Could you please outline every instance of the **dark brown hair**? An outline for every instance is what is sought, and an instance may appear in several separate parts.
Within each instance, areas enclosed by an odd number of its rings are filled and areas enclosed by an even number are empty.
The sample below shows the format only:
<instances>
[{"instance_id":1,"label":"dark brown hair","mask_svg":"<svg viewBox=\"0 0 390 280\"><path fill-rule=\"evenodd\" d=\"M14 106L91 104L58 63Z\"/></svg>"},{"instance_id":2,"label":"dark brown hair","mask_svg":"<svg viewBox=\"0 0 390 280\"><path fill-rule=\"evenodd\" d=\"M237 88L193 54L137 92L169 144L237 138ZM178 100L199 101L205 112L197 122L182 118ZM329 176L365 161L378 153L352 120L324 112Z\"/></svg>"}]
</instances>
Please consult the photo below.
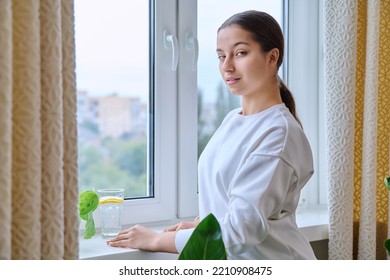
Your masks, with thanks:
<instances>
[{"instance_id":1,"label":"dark brown hair","mask_svg":"<svg viewBox=\"0 0 390 280\"><path fill-rule=\"evenodd\" d=\"M218 32L222 29L232 25L236 25L252 34L253 39L258 42L261 48L265 53L275 48L279 50L279 56L277 64L279 69L283 61L284 53L284 39L282 31L277 21L270 15L264 12L252 10L248 10L234 15L229 18L219 27ZM301 123L296 113L295 101L291 92L279 76L279 87L281 98L291 113L302 127Z\"/></svg>"}]
</instances>

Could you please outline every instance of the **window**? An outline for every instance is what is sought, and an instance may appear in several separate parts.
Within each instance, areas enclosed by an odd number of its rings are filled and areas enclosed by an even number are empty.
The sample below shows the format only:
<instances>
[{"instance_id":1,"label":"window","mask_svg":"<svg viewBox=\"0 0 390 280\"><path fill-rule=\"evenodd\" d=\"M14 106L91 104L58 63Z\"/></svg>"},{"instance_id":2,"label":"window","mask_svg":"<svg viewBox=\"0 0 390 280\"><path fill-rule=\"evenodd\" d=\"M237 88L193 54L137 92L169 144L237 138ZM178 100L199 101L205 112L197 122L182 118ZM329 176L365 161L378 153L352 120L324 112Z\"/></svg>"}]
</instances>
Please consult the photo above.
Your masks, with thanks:
<instances>
[{"instance_id":1,"label":"window","mask_svg":"<svg viewBox=\"0 0 390 280\"><path fill-rule=\"evenodd\" d=\"M176 57L178 53L176 41L176 5L175 1L117 0L75 0L76 68L78 100L79 172L79 190L120 187L125 189L126 200L124 208L123 223L127 224L172 219L176 218L177 169L176 149L177 141L176 115L177 109L177 69L173 69L171 64L177 62ZM97 227L101 221L95 211Z\"/></svg>"},{"instance_id":2,"label":"window","mask_svg":"<svg viewBox=\"0 0 390 280\"><path fill-rule=\"evenodd\" d=\"M149 64L149 6L147 1L138 0L132 2L120 0L110 1L109 6L107 1L75 1L76 21L76 62L78 102L77 106L79 163L79 185L80 191L92 188L125 188L125 197L153 197L153 188L151 188L147 170L153 159L147 157L150 144L149 124L151 121L148 113L150 109ZM135 4L137 9L132 9Z\"/></svg>"},{"instance_id":3,"label":"window","mask_svg":"<svg viewBox=\"0 0 390 280\"><path fill-rule=\"evenodd\" d=\"M323 128L321 124L321 70L320 5L317 1L303 0L291 1L243 0L238 7L235 0L185 0L146 1L142 0L75 0L76 36L76 66L78 98L80 190L95 187L122 187L126 189L124 224L170 221L196 216L198 212L197 179L197 157L227 111L239 105L239 100L233 98L221 82L215 50L217 28L228 17L234 13L250 9L259 9L270 13L278 20L284 30L288 52L280 73L291 89L295 97L299 115L312 146L315 162L315 174L302 194L300 209L310 209L326 206L326 188L322 185L323 163L320 147ZM99 225L98 215L95 222Z\"/></svg>"},{"instance_id":4,"label":"window","mask_svg":"<svg viewBox=\"0 0 390 280\"><path fill-rule=\"evenodd\" d=\"M327 219L327 193L325 175L325 153L324 149L325 145L324 141L325 137L324 106L322 80L323 70L323 58L322 23L322 9L323 1L317 1L302 0L298 1L288 1L288 62L287 81L295 96L298 112L311 145L313 152L315 173L304 189L301 196L300 211L321 211L321 219Z\"/></svg>"}]
</instances>

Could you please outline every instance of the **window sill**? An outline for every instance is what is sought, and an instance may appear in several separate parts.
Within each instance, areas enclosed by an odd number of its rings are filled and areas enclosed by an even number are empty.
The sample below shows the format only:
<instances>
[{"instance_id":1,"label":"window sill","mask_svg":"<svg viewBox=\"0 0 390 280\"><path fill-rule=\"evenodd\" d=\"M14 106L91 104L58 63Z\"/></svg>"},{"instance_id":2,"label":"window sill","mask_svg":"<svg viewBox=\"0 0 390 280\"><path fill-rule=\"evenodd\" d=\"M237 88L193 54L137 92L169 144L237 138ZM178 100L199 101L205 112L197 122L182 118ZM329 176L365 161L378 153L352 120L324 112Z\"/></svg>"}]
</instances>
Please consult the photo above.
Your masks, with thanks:
<instances>
[{"instance_id":1,"label":"window sill","mask_svg":"<svg viewBox=\"0 0 390 280\"><path fill-rule=\"evenodd\" d=\"M124 248L117 248L106 245L106 240L102 238L98 231L95 236L88 240L84 239L80 235L79 242L79 258L86 260L132 260L159 260L163 259L166 260L173 259L171 260L177 259L178 255L177 254L165 253L155 252L157 253L149 252L144 252L136 249ZM149 227L153 230L158 231L163 231L163 226L158 227Z\"/></svg>"},{"instance_id":2,"label":"window sill","mask_svg":"<svg viewBox=\"0 0 390 280\"><path fill-rule=\"evenodd\" d=\"M80 237L79 243L80 247L79 254L80 259L91 260L132 260L173 260L177 259L178 255L169 253L151 252L145 252L134 249L122 248L115 248L108 246L103 238L102 238L98 232L93 238L86 240ZM312 209L313 208L297 211L297 223L301 230L306 235L310 242L328 239L328 216L326 208L320 208ZM165 226L161 225L162 226L154 226L150 228L156 231L162 231Z\"/></svg>"},{"instance_id":3,"label":"window sill","mask_svg":"<svg viewBox=\"0 0 390 280\"><path fill-rule=\"evenodd\" d=\"M309 240L310 242L324 240L329 239L328 224L329 219L327 207L321 206L316 207L310 207L305 209L301 209L297 211L296 219L298 227L299 227Z\"/></svg>"}]
</instances>

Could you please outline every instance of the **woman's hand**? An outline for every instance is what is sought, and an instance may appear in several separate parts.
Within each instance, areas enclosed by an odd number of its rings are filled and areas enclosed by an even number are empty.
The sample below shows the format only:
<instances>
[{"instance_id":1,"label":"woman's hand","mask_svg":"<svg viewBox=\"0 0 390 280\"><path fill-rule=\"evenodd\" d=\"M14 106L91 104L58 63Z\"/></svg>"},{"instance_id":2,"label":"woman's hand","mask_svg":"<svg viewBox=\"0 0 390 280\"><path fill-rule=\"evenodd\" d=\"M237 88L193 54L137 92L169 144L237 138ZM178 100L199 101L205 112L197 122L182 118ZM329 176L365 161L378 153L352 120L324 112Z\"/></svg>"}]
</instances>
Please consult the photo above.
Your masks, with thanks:
<instances>
[{"instance_id":1,"label":"woman's hand","mask_svg":"<svg viewBox=\"0 0 390 280\"><path fill-rule=\"evenodd\" d=\"M164 232L175 232L179 230L186 229L188 229L196 227L199 223L199 217L197 217L194 221L190 222L186 221L180 222L170 227L165 229Z\"/></svg>"},{"instance_id":2,"label":"woman's hand","mask_svg":"<svg viewBox=\"0 0 390 280\"><path fill-rule=\"evenodd\" d=\"M107 244L113 247L131 248L138 249L145 251L160 252L164 252L177 253L175 242L175 232L165 232L159 233L151 230L140 225L137 225L130 228L124 230L119 233L117 237L111 240L107 241Z\"/></svg>"}]
</instances>

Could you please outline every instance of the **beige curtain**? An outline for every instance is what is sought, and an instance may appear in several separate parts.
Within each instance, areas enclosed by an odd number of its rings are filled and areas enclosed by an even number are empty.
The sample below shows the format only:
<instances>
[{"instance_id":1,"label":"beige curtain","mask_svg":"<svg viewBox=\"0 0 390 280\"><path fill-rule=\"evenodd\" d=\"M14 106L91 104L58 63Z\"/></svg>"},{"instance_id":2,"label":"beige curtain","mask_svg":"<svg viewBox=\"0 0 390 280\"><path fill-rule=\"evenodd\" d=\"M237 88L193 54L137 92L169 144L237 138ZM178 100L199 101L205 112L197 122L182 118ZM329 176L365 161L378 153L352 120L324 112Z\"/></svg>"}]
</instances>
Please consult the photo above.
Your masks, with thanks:
<instances>
[{"instance_id":1,"label":"beige curtain","mask_svg":"<svg viewBox=\"0 0 390 280\"><path fill-rule=\"evenodd\" d=\"M384 185L384 178L389 176L390 121L389 107L390 96L390 1L386 0L325 0L325 7L324 11L325 27L324 35L325 45L324 55L327 135L327 172L329 195L329 259L386 259L386 253L383 247L384 240L389 237L389 194Z\"/></svg>"},{"instance_id":2,"label":"beige curtain","mask_svg":"<svg viewBox=\"0 0 390 280\"><path fill-rule=\"evenodd\" d=\"M73 0L0 0L0 226L0 259L78 259L77 170L76 105Z\"/></svg>"}]
</instances>

